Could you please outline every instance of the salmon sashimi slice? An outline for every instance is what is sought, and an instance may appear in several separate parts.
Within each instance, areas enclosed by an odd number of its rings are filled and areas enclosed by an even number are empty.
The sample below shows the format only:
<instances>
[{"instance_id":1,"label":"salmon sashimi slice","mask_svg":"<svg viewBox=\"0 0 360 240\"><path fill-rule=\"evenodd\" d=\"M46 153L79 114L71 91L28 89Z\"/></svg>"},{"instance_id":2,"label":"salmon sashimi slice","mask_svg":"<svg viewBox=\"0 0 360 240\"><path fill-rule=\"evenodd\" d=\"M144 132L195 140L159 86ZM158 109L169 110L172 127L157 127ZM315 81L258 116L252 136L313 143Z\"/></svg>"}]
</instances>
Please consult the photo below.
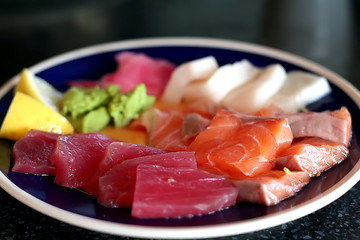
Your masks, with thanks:
<instances>
[{"instance_id":1,"label":"salmon sashimi slice","mask_svg":"<svg viewBox=\"0 0 360 240\"><path fill-rule=\"evenodd\" d=\"M153 108L144 112L139 120L132 124L131 128L135 128L140 126L145 127L146 131L148 134L148 145L154 147L168 151L185 151L189 149L189 146L199 132L203 131L207 126L209 122L208 118L204 117L199 113L183 111L178 109L161 109Z\"/></svg>"},{"instance_id":2,"label":"salmon sashimi slice","mask_svg":"<svg viewBox=\"0 0 360 240\"><path fill-rule=\"evenodd\" d=\"M333 111L315 112L310 112L290 114L279 115L279 116L288 118L288 119L294 138L307 137L318 137L332 141L345 144L347 146L349 146L351 137L351 127L352 121L350 113L346 107L342 107L341 109Z\"/></svg>"},{"instance_id":3,"label":"salmon sashimi slice","mask_svg":"<svg viewBox=\"0 0 360 240\"><path fill-rule=\"evenodd\" d=\"M190 146L191 151L195 151L195 155L199 168L214 173L222 173L230 177L254 176L270 170L276 165L271 160L291 145L292 139L292 134L287 119L281 118L269 118L252 116L226 110L220 110L211 121L208 127L197 136Z\"/></svg>"},{"instance_id":4,"label":"salmon sashimi slice","mask_svg":"<svg viewBox=\"0 0 360 240\"><path fill-rule=\"evenodd\" d=\"M324 171L332 167L337 165L347 158L349 153L349 149L343 144L334 142L319 138L305 138L301 140L294 142L291 147L282 153L278 158L274 160L279 167L285 167L291 170L304 171L308 173L312 177L318 176Z\"/></svg>"},{"instance_id":5,"label":"salmon sashimi slice","mask_svg":"<svg viewBox=\"0 0 360 240\"><path fill-rule=\"evenodd\" d=\"M232 182L238 187L239 191L237 201L240 202L250 202L270 206L278 204L281 201L296 194L296 192L300 191L303 187L309 183L310 179L309 175L305 172L299 171L292 171L291 173L287 173L281 170L272 170L265 173L259 175L255 177L245 177L241 179L235 180Z\"/></svg>"}]
</instances>

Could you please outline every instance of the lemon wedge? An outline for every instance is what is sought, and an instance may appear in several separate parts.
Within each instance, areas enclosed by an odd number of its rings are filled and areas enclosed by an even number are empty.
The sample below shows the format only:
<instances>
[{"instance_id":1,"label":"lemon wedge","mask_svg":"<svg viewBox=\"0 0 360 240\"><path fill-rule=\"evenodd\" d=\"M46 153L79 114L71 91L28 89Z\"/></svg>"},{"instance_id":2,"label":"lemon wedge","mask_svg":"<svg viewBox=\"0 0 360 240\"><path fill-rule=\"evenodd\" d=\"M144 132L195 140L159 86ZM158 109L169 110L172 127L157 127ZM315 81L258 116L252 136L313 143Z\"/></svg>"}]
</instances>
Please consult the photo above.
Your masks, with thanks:
<instances>
[{"instance_id":1,"label":"lemon wedge","mask_svg":"<svg viewBox=\"0 0 360 240\"><path fill-rule=\"evenodd\" d=\"M28 69L24 69L21 73L20 79L15 89L15 92L19 91L28 95L41 102L56 111L59 111L59 105L62 99L63 95L62 93L53 87L53 86L43 79L36 76L30 71Z\"/></svg>"},{"instance_id":2,"label":"lemon wedge","mask_svg":"<svg viewBox=\"0 0 360 240\"><path fill-rule=\"evenodd\" d=\"M56 133L68 134L74 132L74 129L70 122L62 115L45 104L17 90L10 105L7 113L2 124L0 131L0 137L5 138L16 141L25 136L25 135L30 129L34 129Z\"/></svg>"}]
</instances>

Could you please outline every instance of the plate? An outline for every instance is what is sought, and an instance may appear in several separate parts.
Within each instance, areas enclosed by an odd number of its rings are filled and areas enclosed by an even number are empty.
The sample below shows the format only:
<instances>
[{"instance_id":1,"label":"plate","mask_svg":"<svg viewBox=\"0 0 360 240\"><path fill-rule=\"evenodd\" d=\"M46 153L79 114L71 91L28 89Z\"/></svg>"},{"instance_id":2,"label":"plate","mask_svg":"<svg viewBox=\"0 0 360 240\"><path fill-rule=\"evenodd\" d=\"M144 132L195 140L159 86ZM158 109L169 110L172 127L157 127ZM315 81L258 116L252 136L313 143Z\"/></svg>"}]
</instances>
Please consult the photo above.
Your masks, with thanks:
<instances>
[{"instance_id":1,"label":"plate","mask_svg":"<svg viewBox=\"0 0 360 240\"><path fill-rule=\"evenodd\" d=\"M360 178L360 148L358 143L360 132L359 125L354 124L349 156L342 164L325 172L319 177L313 178L310 184L293 197L283 201L276 206L268 207L247 203L240 203L228 209L211 214L191 218L171 219L141 219L131 218L130 209L125 208L113 209L103 207L96 203L96 199L76 190L64 188L54 184L51 177L21 174L10 171L11 166L10 157L12 142L5 140L0 140L0 184L3 189L18 200L32 208L44 214L64 222L80 227L100 232L124 236L146 238L163 238L174 239L219 237L246 233L271 227L291 221L311 213L331 203L341 196L357 183ZM336 74L312 62L284 52L262 46L238 42L216 39L192 38L154 38L109 43L81 49L58 56L42 62L29 68L34 73L48 81L60 90L65 90L67 81L79 79L98 79L105 73L111 72L116 69L115 54L124 50L144 53L155 58L164 58L178 65L184 62L211 55L217 58L220 65L246 59L260 67L275 63L281 63L287 71L294 70L300 70L312 72L324 76L329 80L332 90L331 94L308 106L310 110L317 111L338 109L342 106L347 106L351 114L354 122L359 122L360 114L360 94L352 85ZM19 78L18 74L6 83L0 90L0 119L4 118L12 97L12 91Z\"/></svg>"}]
</instances>

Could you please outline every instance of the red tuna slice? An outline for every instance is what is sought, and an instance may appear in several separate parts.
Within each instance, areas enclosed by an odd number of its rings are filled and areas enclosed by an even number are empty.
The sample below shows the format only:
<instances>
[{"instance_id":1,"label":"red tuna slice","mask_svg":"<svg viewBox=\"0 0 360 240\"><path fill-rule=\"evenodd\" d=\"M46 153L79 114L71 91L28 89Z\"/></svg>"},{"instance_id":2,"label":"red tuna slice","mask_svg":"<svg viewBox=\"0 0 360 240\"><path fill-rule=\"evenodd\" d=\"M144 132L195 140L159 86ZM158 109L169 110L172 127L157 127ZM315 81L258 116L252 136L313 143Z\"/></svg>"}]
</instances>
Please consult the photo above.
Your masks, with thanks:
<instances>
[{"instance_id":1,"label":"red tuna slice","mask_svg":"<svg viewBox=\"0 0 360 240\"><path fill-rule=\"evenodd\" d=\"M147 146L128 143L122 142L113 142L106 148L105 157L101 161L94 176L93 175L91 183L84 189L90 193L94 193L98 191L98 186L99 178L116 165L121 163L126 160L139 157L152 155L156 154L165 153L166 151L159 149Z\"/></svg>"},{"instance_id":2,"label":"red tuna slice","mask_svg":"<svg viewBox=\"0 0 360 240\"><path fill-rule=\"evenodd\" d=\"M139 218L169 218L188 217L206 214L225 209L235 204L238 193L237 188L228 180L220 176L207 173L194 169L183 169L168 168L155 165L146 165L140 164L137 169L137 173L134 200L132 207L132 216Z\"/></svg>"},{"instance_id":3,"label":"red tuna slice","mask_svg":"<svg viewBox=\"0 0 360 240\"><path fill-rule=\"evenodd\" d=\"M36 130L30 130L24 137L15 143L12 152L12 156L14 161L14 165L12 171L16 172L34 174L40 174L55 175L55 167L49 162L49 158L56 144L59 134L52 133Z\"/></svg>"},{"instance_id":4,"label":"red tuna slice","mask_svg":"<svg viewBox=\"0 0 360 240\"><path fill-rule=\"evenodd\" d=\"M105 150L114 140L104 135L96 133L90 133L86 134L75 134L63 135L59 137L54 150L50 157L50 161L56 168L56 172L55 183L59 184L59 185L72 188L85 187L91 182L91 177L95 174L100 162L103 158L105 153Z\"/></svg>"},{"instance_id":5,"label":"red tuna slice","mask_svg":"<svg viewBox=\"0 0 360 240\"><path fill-rule=\"evenodd\" d=\"M212 120L206 130L201 132L190 145L190 149L194 151L200 169L214 173L221 173L236 178L237 176L242 177L243 175L250 176L255 176L273 168L275 164L271 160L281 152L289 147L292 141L292 134L288 123L285 118L267 118L241 114L235 112L220 110Z\"/></svg>"},{"instance_id":6,"label":"red tuna slice","mask_svg":"<svg viewBox=\"0 0 360 240\"><path fill-rule=\"evenodd\" d=\"M287 168L291 170L304 171L308 173L312 177L318 176L324 171L332 167L337 165L347 158L349 151L345 145L341 143L337 143L319 138L306 138L299 141L294 142L291 147L282 153L280 157L274 160L278 166Z\"/></svg>"},{"instance_id":7,"label":"red tuna slice","mask_svg":"<svg viewBox=\"0 0 360 240\"><path fill-rule=\"evenodd\" d=\"M120 86L120 91L123 93L130 91L137 85L141 83L144 83L147 89L147 94L155 96L160 96L162 93L175 67L172 63L162 59L154 59L146 55L141 53L122 52L114 57L119 64L116 72L105 75L101 80L102 83L112 84L116 84Z\"/></svg>"},{"instance_id":8,"label":"red tuna slice","mask_svg":"<svg viewBox=\"0 0 360 240\"><path fill-rule=\"evenodd\" d=\"M103 205L109 207L130 207L132 204L136 178L136 170L139 164L158 165L171 168L191 168L196 169L196 161L193 152L171 152L167 153L159 154L129 159L115 166L99 179L99 189L98 202Z\"/></svg>"},{"instance_id":9,"label":"red tuna slice","mask_svg":"<svg viewBox=\"0 0 360 240\"><path fill-rule=\"evenodd\" d=\"M305 172L298 171L294 171L290 173L280 170L272 170L270 171L255 177L245 177L239 180L234 180L233 182L237 187L239 191L237 202L249 202L266 205L267 206L275 205L284 199L293 196L296 192L300 191L303 187L309 183L310 179L309 175Z\"/></svg>"},{"instance_id":10,"label":"red tuna slice","mask_svg":"<svg viewBox=\"0 0 360 240\"><path fill-rule=\"evenodd\" d=\"M344 145L349 146L351 135L351 126L352 122L350 113L346 107L342 107L341 109L333 111L326 111L318 113L316 112L310 112L282 115L280 116L288 118L288 119L294 138L307 137L317 137L336 142L346 144Z\"/></svg>"}]
</instances>

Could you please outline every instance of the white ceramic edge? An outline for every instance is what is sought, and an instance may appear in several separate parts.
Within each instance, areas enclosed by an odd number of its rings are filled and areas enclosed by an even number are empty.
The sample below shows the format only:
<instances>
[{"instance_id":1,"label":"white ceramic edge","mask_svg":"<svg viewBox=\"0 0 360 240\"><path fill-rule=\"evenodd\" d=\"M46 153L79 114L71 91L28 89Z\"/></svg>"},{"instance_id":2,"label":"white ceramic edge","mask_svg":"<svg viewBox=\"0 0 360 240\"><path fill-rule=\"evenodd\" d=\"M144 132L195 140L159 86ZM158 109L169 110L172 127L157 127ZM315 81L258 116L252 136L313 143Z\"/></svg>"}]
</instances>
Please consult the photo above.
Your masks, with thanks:
<instances>
[{"instance_id":1,"label":"white ceramic edge","mask_svg":"<svg viewBox=\"0 0 360 240\"><path fill-rule=\"evenodd\" d=\"M159 227L124 224L105 221L79 215L48 204L36 198L19 188L13 183L1 172L0 177L0 186L11 195L21 202L34 209L44 214L64 222L80 227L100 232L123 236L146 238L163 238L167 239L204 238L226 236L234 235L256 231L272 227L297 219L314 212L336 200L354 186L360 179L360 162L358 162L348 174L336 184L326 191L311 200L292 208L262 217L236 222L221 224L201 226L179 227ZM97 53L122 49L143 47L166 46L188 46L211 47L243 51L267 56L292 63L324 76L330 81L339 87L351 97L358 106L360 106L360 94L358 90L347 81L331 71L315 63L297 56L278 50L258 45L228 40L200 38L183 38L161 38L143 39L122 41L102 44L84 48L66 53L39 63L29 68L32 71L36 73L50 67L69 60ZM0 90L0 97L2 97L9 89L15 85L19 78L18 74L2 86Z\"/></svg>"}]
</instances>

